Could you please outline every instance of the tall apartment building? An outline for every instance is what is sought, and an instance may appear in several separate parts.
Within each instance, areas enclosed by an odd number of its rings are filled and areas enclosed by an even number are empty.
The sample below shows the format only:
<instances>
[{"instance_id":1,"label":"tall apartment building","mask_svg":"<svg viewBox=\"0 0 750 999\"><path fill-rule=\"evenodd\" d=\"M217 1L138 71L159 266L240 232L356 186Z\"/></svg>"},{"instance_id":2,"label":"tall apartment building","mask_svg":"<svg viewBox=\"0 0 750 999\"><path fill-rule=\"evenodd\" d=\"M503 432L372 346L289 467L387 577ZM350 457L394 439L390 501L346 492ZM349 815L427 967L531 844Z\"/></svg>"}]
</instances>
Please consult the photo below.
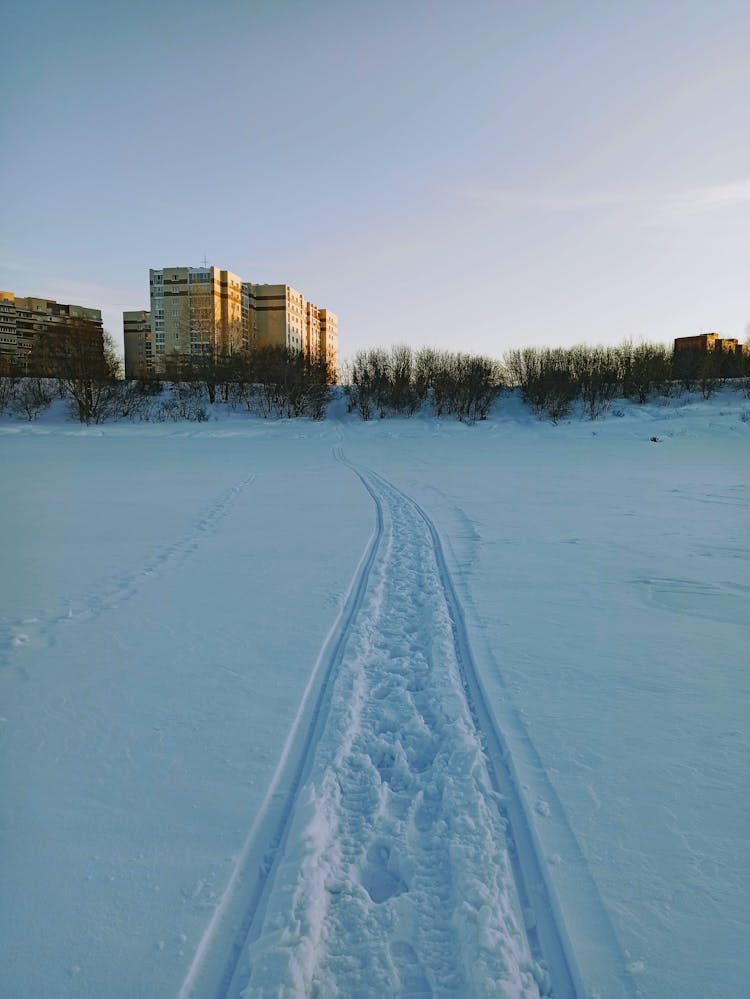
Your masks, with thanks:
<instances>
[{"instance_id":1,"label":"tall apartment building","mask_svg":"<svg viewBox=\"0 0 750 999\"><path fill-rule=\"evenodd\" d=\"M258 347L269 346L281 346L306 352L309 356L328 361L333 382L337 380L337 343L338 335L337 318L333 313L310 302L297 290L286 284L256 284L247 282L245 286L247 288L255 342Z\"/></svg>"},{"instance_id":2,"label":"tall apartment building","mask_svg":"<svg viewBox=\"0 0 750 999\"><path fill-rule=\"evenodd\" d=\"M32 297L18 297L8 291L0 291L0 366L20 373L55 375L70 343L73 333L84 335L86 348L90 352L93 360L104 359L102 318L100 310L76 305L59 303L51 299Z\"/></svg>"},{"instance_id":3,"label":"tall apartment building","mask_svg":"<svg viewBox=\"0 0 750 999\"><path fill-rule=\"evenodd\" d=\"M306 340L305 349L309 357L321 358L320 322L320 314L321 310L311 302L306 302Z\"/></svg>"},{"instance_id":4,"label":"tall apartment building","mask_svg":"<svg viewBox=\"0 0 750 999\"><path fill-rule=\"evenodd\" d=\"M250 331L248 303L241 278L229 271L211 267L172 267L150 270L150 316L153 360L152 367L154 371L163 372L166 358L198 358L217 353L232 353L248 348Z\"/></svg>"},{"instance_id":5,"label":"tall apartment building","mask_svg":"<svg viewBox=\"0 0 750 999\"><path fill-rule=\"evenodd\" d=\"M320 321L320 356L325 359L334 382L338 382L338 320L336 314L326 309L320 309L319 313Z\"/></svg>"},{"instance_id":6,"label":"tall apartment building","mask_svg":"<svg viewBox=\"0 0 750 999\"><path fill-rule=\"evenodd\" d=\"M194 358L219 353L231 353L269 346L278 346L306 352L310 356L327 360L334 381L337 377L337 323L335 315L307 301L302 294L287 284L261 284L246 282L231 272L208 266L200 268L180 267L149 270L151 311L130 311L123 314L126 377L139 377L164 373L167 360Z\"/></svg>"},{"instance_id":7,"label":"tall apartment building","mask_svg":"<svg viewBox=\"0 0 750 999\"><path fill-rule=\"evenodd\" d=\"M286 284L257 284L246 281L245 286L247 292L253 324L255 345L259 347L280 346L293 350L304 350L307 346L307 303L302 294Z\"/></svg>"}]
</instances>

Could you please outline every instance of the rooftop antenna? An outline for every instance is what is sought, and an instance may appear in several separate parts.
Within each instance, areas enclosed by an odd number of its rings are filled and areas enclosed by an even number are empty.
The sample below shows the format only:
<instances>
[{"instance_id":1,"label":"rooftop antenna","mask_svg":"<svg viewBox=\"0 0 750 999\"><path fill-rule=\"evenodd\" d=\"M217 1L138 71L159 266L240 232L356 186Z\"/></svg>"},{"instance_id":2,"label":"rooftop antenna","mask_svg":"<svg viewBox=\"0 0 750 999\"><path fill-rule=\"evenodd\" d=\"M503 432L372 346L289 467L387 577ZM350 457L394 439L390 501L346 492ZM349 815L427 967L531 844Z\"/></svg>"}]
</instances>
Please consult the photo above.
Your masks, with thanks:
<instances>
[{"instance_id":1,"label":"rooftop antenna","mask_svg":"<svg viewBox=\"0 0 750 999\"><path fill-rule=\"evenodd\" d=\"M204 254L202 265L204 269L207 269L208 265L207 260L205 253Z\"/></svg>"}]
</instances>

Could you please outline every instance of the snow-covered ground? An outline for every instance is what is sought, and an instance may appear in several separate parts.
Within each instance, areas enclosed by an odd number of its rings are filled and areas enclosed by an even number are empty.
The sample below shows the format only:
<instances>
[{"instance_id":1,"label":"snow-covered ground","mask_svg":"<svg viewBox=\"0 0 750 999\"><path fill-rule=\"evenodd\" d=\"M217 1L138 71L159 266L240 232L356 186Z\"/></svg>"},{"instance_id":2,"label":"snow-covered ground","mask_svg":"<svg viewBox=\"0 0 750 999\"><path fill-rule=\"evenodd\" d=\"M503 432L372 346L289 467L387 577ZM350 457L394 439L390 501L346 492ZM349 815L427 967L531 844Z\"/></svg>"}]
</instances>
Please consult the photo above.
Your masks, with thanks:
<instances>
[{"instance_id":1,"label":"snow-covered ground","mask_svg":"<svg viewBox=\"0 0 750 999\"><path fill-rule=\"evenodd\" d=\"M747 667L750 576L750 402L727 391L712 399L620 408L598 422L538 423L514 399L502 399L492 420L473 426L424 418L361 423L336 404L328 422L268 422L233 413L207 423L78 427L51 413L34 424L0 421L0 939L0 992L3 996L302 995L533 995L553 989L554 995L733 997L747 992L750 871L747 857L750 690Z\"/></svg>"}]
</instances>

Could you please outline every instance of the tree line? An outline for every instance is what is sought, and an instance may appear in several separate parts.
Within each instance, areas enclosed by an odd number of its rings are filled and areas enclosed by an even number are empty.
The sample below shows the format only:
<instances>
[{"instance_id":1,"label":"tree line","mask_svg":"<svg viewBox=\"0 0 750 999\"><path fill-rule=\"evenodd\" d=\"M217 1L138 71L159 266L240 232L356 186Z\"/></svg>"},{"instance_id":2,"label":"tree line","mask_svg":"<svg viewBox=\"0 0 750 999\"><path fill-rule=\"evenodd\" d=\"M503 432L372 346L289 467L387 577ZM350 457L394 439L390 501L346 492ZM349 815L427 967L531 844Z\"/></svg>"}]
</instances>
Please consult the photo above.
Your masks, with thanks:
<instances>
[{"instance_id":1,"label":"tree line","mask_svg":"<svg viewBox=\"0 0 750 999\"><path fill-rule=\"evenodd\" d=\"M111 337L86 321L73 318L57 323L53 332L37 338L28 356L20 363L0 360L0 412L13 412L31 421L58 396L69 401L72 415L85 424L126 418L152 420L185 419L201 421L209 417L209 405L220 402L268 417L308 417L320 420L325 414L334 375L325 361L285 347L257 347L251 350L209 349L205 345L199 354L166 356L162 376L123 380L120 360Z\"/></svg>"},{"instance_id":2,"label":"tree line","mask_svg":"<svg viewBox=\"0 0 750 999\"><path fill-rule=\"evenodd\" d=\"M533 347L506 351L501 361L481 355L405 346L359 351L345 367L342 378L348 409L366 420L394 415L411 416L420 411L470 422L486 419L494 402L505 389L517 389L532 411L555 422L567 416L576 401L588 417L595 420L618 397L643 403L653 398L675 396L684 390L699 391L706 398L729 379L742 386L750 398L750 357L740 354L691 350L674 352L663 344L627 342L615 347L578 345L570 348ZM105 333L103 346L86 326L74 321L52 339L40 337L22 371L0 366L0 413L10 411L32 420L58 396L68 399L73 416L85 424L121 419L167 420L172 419L205 420L215 402L267 417L324 418L334 379L325 362L284 347L264 347L241 351L207 350L198 355L166 357L162 376L123 381L115 346Z\"/></svg>"},{"instance_id":3,"label":"tree line","mask_svg":"<svg viewBox=\"0 0 750 999\"><path fill-rule=\"evenodd\" d=\"M345 391L350 411L357 411L363 420L392 415L411 415L426 406L435 416L454 415L463 420L485 420L495 399L507 388L518 388L525 403L540 415L547 416L555 422L567 416L573 403L580 399L584 413L593 420L608 408L616 397L643 403L657 396L675 396L683 390L700 391L706 399L727 380L740 379L746 390L750 390L750 358L746 355L688 350L674 352L663 344L626 342L616 347L578 345L571 348L528 348L508 350L501 361L478 355L424 349L416 351L407 346L360 351L348 366Z\"/></svg>"}]
</instances>

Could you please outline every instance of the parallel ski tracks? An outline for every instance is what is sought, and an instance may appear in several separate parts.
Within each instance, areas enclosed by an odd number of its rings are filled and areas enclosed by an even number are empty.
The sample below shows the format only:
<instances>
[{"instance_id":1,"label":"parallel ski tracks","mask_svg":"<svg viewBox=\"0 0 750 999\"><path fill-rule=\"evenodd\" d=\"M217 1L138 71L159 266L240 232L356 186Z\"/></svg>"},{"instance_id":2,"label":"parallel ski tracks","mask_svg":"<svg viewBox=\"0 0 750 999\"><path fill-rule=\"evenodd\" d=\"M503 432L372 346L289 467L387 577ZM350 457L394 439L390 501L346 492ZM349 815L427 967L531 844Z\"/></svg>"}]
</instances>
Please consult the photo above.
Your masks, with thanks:
<instances>
[{"instance_id":1,"label":"parallel ski tracks","mask_svg":"<svg viewBox=\"0 0 750 999\"><path fill-rule=\"evenodd\" d=\"M537 969L535 973L541 993L563 999L583 994L580 976L557 904L545 875L545 868L508 750L489 709L474 662L463 614L434 524L418 504L381 475L348 461L339 445L333 455L357 475L375 502L376 528L358 570L344 606L327 639L306 690L273 779L179 994L236 998L247 983L247 967L242 955L261 932L264 915L301 791L308 781L316 751L331 719L331 696L377 563L380 580L387 575L393 540L385 530L386 519L400 514L423 523L450 621L455 664L491 786L485 799L497 813L510 859L510 868L523 915L526 940ZM451 854L429 831L430 816L422 822L426 831L414 851L411 899L418 922L422 910L431 928L419 940L423 959L426 954L451 992L449 979L452 924L440 922L439 885L430 875L431 866L451 862ZM367 859L361 871L361 885L373 902L388 901L407 889L390 860L387 839L370 828L362 830L358 806L340 817L341 868L353 869L357 862L355 845L361 835L366 841ZM404 994L430 995L429 970L420 966L414 948L404 942L390 943L390 962L400 975ZM326 940L328 963L334 971L352 964L346 950L351 911L345 896L341 905L334 900L329 914L334 928ZM393 758L372 760L395 808L399 801L398 787L392 778ZM382 727L370 691L359 723L374 726L368 736L372 742ZM357 776L335 775L341 794L358 797ZM431 706L398 677L407 698L429 719ZM421 814L425 816L425 786L420 783L420 762L404 780L415 778ZM374 939L385 932L385 917L365 924ZM427 738L424 760L428 761L440 739ZM422 827L412 808L409 821ZM362 773L363 792L371 775ZM398 825L400 817L394 813L389 823ZM375 815L383 828L383 815ZM383 684L384 673L374 683Z\"/></svg>"},{"instance_id":2,"label":"parallel ski tracks","mask_svg":"<svg viewBox=\"0 0 750 999\"><path fill-rule=\"evenodd\" d=\"M383 477L370 470L367 475L382 488L390 490L413 508L424 523L430 536L441 579L444 596L450 611L455 647L464 690L474 723L483 745L489 775L497 795L497 806L505 824L505 831L517 894L523 908L528 942L534 957L548 972L547 988L556 999L584 995L583 986L559 907L544 872L545 863L540 854L533 828L508 748L493 719L474 661L463 612L446 561L440 537L431 519L420 505ZM375 498L364 477L360 475L367 488Z\"/></svg>"},{"instance_id":3,"label":"parallel ski tracks","mask_svg":"<svg viewBox=\"0 0 750 999\"><path fill-rule=\"evenodd\" d=\"M389 491L414 509L427 528L440 575L444 597L450 612L454 640L463 687L476 729L483 745L489 774L497 797L497 807L503 819L517 894L524 911L527 938L534 957L549 972L547 986L556 999L584 994L579 972L557 903L544 872L545 864L539 853L536 839L508 748L492 717L474 661L463 612L446 561L440 537L431 519L418 503L382 476L369 469L364 472L346 459L339 447L335 456L355 472L371 495L382 521L381 499L377 490Z\"/></svg>"}]
</instances>

